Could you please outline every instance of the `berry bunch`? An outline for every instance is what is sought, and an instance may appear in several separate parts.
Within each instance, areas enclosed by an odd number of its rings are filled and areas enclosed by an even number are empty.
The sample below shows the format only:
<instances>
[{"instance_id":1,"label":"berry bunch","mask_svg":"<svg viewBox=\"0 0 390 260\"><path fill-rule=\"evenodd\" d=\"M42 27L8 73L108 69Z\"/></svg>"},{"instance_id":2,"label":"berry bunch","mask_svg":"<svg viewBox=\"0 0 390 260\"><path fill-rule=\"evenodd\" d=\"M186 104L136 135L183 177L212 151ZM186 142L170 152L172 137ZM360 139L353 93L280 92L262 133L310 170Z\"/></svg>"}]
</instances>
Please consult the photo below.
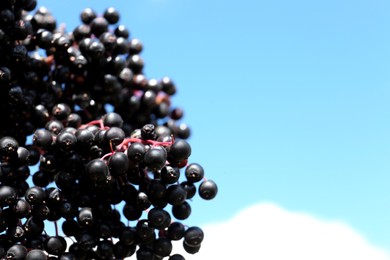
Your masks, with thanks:
<instances>
[{"instance_id":1,"label":"berry bunch","mask_svg":"<svg viewBox=\"0 0 390 260\"><path fill-rule=\"evenodd\" d=\"M128 28L119 24L120 15L115 8L107 8L101 17L88 7L80 15L82 23L69 33L57 23L52 14L46 8L40 7L32 14L27 13L36 9L37 2L33 0L4 0L0 4L0 116L3 122L0 126L0 259L123 259L136 253L137 259L185 259L180 254L172 254L172 241L182 240L185 251L191 254L198 252L204 235L202 229L196 226L189 227L181 222L191 215L190 199L197 194L203 199L210 200L216 196L218 189L214 181L204 178L204 169L199 163L188 163L192 148L186 140L190 135L190 128L180 121L183 116L183 109L171 106L171 96L176 93L176 86L170 78L148 79L143 73L144 62L140 55L143 47L140 40L130 37ZM55 234L47 233L47 225L51 221L55 226ZM137 221L133 227L131 221ZM30 169L37 169L31 174Z\"/></svg>"}]
</instances>

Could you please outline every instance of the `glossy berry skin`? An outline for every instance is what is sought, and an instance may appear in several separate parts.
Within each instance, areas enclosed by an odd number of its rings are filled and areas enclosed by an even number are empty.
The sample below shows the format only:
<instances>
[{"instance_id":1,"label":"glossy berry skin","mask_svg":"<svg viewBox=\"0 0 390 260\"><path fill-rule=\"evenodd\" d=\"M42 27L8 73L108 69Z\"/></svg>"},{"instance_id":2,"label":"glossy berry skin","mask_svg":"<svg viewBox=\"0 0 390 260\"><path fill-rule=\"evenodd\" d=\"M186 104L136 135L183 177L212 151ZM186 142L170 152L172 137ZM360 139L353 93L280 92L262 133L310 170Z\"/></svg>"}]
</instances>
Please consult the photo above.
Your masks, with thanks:
<instances>
[{"instance_id":1,"label":"glossy berry skin","mask_svg":"<svg viewBox=\"0 0 390 260\"><path fill-rule=\"evenodd\" d=\"M194 183L198 182L203 179L204 175L204 170L202 166L196 163L191 163L193 164L188 165L185 170L185 175L188 181Z\"/></svg>"},{"instance_id":2,"label":"glossy berry skin","mask_svg":"<svg viewBox=\"0 0 390 260\"><path fill-rule=\"evenodd\" d=\"M178 254L173 254L175 255L171 255L168 260L185 260L185 259L182 255Z\"/></svg>"},{"instance_id":3,"label":"glossy berry skin","mask_svg":"<svg viewBox=\"0 0 390 260\"><path fill-rule=\"evenodd\" d=\"M150 226L157 229L163 229L169 226L171 221L171 218L169 213L162 209L154 208L150 210L148 214L148 221Z\"/></svg>"},{"instance_id":4,"label":"glossy berry skin","mask_svg":"<svg viewBox=\"0 0 390 260\"><path fill-rule=\"evenodd\" d=\"M44 242L44 249L50 254L57 255L57 256L65 252L67 245L66 240L62 237L56 236L53 236L46 238Z\"/></svg>"},{"instance_id":5,"label":"glossy berry skin","mask_svg":"<svg viewBox=\"0 0 390 260\"><path fill-rule=\"evenodd\" d=\"M180 185L174 184L176 185L172 185L167 189L167 193L166 195L168 203L169 203L174 206L177 206L185 202L185 201L187 197L187 193L185 189Z\"/></svg>"},{"instance_id":6,"label":"glossy berry skin","mask_svg":"<svg viewBox=\"0 0 390 260\"><path fill-rule=\"evenodd\" d=\"M45 129L50 131L54 136L58 135L64 128L64 126L61 121L55 119L51 119L53 120L48 121L45 126Z\"/></svg>"},{"instance_id":7,"label":"glossy berry skin","mask_svg":"<svg viewBox=\"0 0 390 260\"><path fill-rule=\"evenodd\" d=\"M34 110L36 119L42 124L44 125L45 124L49 121L50 117L50 114L48 109L44 105L40 104L36 106L35 106ZM38 128L37 130L39 130Z\"/></svg>"},{"instance_id":8,"label":"glossy berry skin","mask_svg":"<svg viewBox=\"0 0 390 260\"><path fill-rule=\"evenodd\" d=\"M72 114L69 114L66 120L66 125L69 127L79 128L81 126L82 120L81 116L75 113L70 113ZM74 59L77 60L77 59L78 58Z\"/></svg>"},{"instance_id":9,"label":"glossy berry skin","mask_svg":"<svg viewBox=\"0 0 390 260\"><path fill-rule=\"evenodd\" d=\"M118 37L122 37L126 39L129 37L130 33L128 29L123 25L119 25L119 27L118 25L114 31L115 35Z\"/></svg>"},{"instance_id":10,"label":"glossy berry skin","mask_svg":"<svg viewBox=\"0 0 390 260\"><path fill-rule=\"evenodd\" d=\"M159 238L155 240L153 244L153 248L156 255L160 257L165 257L170 255L172 251L172 244L170 240L166 238Z\"/></svg>"},{"instance_id":11,"label":"glossy berry skin","mask_svg":"<svg viewBox=\"0 0 390 260\"><path fill-rule=\"evenodd\" d=\"M197 227L198 226L194 226L187 229L184 236L184 243L192 247L199 246L203 240L204 238L204 234L201 228Z\"/></svg>"},{"instance_id":12,"label":"glossy berry skin","mask_svg":"<svg viewBox=\"0 0 390 260\"><path fill-rule=\"evenodd\" d=\"M82 25L77 26L73 31L72 35L75 41L80 42L81 40L91 36L91 33L90 26L85 24L80 24Z\"/></svg>"},{"instance_id":13,"label":"glossy berry skin","mask_svg":"<svg viewBox=\"0 0 390 260\"><path fill-rule=\"evenodd\" d=\"M183 243L183 247L186 252L190 254L194 254L198 253L201 247L201 245L193 246L191 246L186 243L185 242L184 240Z\"/></svg>"},{"instance_id":14,"label":"glossy berry skin","mask_svg":"<svg viewBox=\"0 0 390 260\"><path fill-rule=\"evenodd\" d=\"M109 24L107 20L103 17L95 17L91 22L90 24L91 28L91 32L97 37L98 37L103 33L107 31L108 31L108 26Z\"/></svg>"},{"instance_id":15,"label":"glossy berry skin","mask_svg":"<svg viewBox=\"0 0 390 260\"><path fill-rule=\"evenodd\" d=\"M86 207L81 209L77 217L78 223L83 227L91 227L94 223L94 218L92 213L92 209L88 207Z\"/></svg>"},{"instance_id":16,"label":"glossy berry skin","mask_svg":"<svg viewBox=\"0 0 390 260\"><path fill-rule=\"evenodd\" d=\"M17 152L17 164L20 165L28 165L30 162L30 153L28 149L24 147L18 147Z\"/></svg>"},{"instance_id":17,"label":"glossy berry skin","mask_svg":"<svg viewBox=\"0 0 390 260\"><path fill-rule=\"evenodd\" d=\"M48 206L53 207L59 207L62 203L64 199L64 197L63 193L60 189L52 187L48 188L46 188L45 193L46 194L45 198L45 202L46 202Z\"/></svg>"},{"instance_id":18,"label":"glossy berry skin","mask_svg":"<svg viewBox=\"0 0 390 260\"><path fill-rule=\"evenodd\" d=\"M109 169L105 162L103 160L99 159L92 159L86 166L86 173L88 177L92 180L97 182L102 181L104 181L107 177L109 173Z\"/></svg>"},{"instance_id":19,"label":"glossy berry skin","mask_svg":"<svg viewBox=\"0 0 390 260\"><path fill-rule=\"evenodd\" d=\"M0 140L0 155L5 156L11 156L16 154L18 147L18 143L13 137L7 136L6 137L2 137Z\"/></svg>"},{"instance_id":20,"label":"glossy berry skin","mask_svg":"<svg viewBox=\"0 0 390 260\"><path fill-rule=\"evenodd\" d=\"M97 16L96 12L90 8L87 8L83 10L80 15L80 18L83 23L88 24L92 22L94 18L98 17Z\"/></svg>"},{"instance_id":21,"label":"glossy berry skin","mask_svg":"<svg viewBox=\"0 0 390 260\"><path fill-rule=\"evenodd\" d=\"M187 201L183 202L183 203L172 207L172 213L175 218L179 220L183 220L187 219L190 215L192 210L190 205Z\"/></svg>"},{"instance_id":22,"label":"glossy berry skin","mask_svg":"<svg viewBox=\"0 0 390 260\"><path fill-rule=\"evenodd\" d=\"M121 176L125 175L128 169L129 165L129 160L127 156L127 155L122 152L117 152L113 154L112 154L108 161L108 165L110 173L113 176Z\"/></svg>"},{"instance_id":23,"label":"glossy berry skin","mask_svg":"<svg viewBox=\"0 0 390 260\"><path fill-rule=\"evenodd\" d=\"M154 140L156 139L155 126L152 124L147 124L143 126L141 130L141 137L146 140Z\"/></svg>"},{"instance_id":24,"label":"glossy berry skin","mask_svg":"<svg viewBox=\"0 0 390 260\"><path fill-rule=\"evenodd\" d=\"M191 147L188 142L187 142L184 140L178 140L170 147L168 157L169 162L176 164L180 163L180 162L185 160L188 159L191 154Z\"/></svg>"},{"instance_id":25,"label":"glossy berry skin","mask_svg":"<svg viewBox=\"0 0 390 260\"><path fill-rule=\"evenodd\" d=\"M44 222L42 220L38 220L33 218L29 218L23 226L28 236L35 237L41 235L44 230L45 226Z\"/></svg>"},{"instance_id":26,"label":"glossy berry skin","mask_svg":"<svg viewBox=\"0 0 390 260\"><path fill-rule=\"evenodd\" d=\"M138 222L136 226L136 232L141 243L142 244L148 244L154 241L156 236L156 235L153 228L149 226L148 222L146 220L142 220Z\"/></svg>"},{"instance_id":27,"label":"glossy berry skin","mask_svg":"<svg viewBox=\"0 0 390 260\"><path fill-rule=\"evenodd\" d=\"M39 163L40 163L39 168L42 171L48 174L54 174L57 170L57 158L54 154L46 153L43 155L41 155Z\"/></svg>"},{"instance_id":28,"label":"glossy berry skin","mask_svg":"<svg viewBox=\"0 0 390 260\"><path fill-rule=\"evenodd\" d=\"M174 95L176 92L176 86L171 78L167 77L163 77L161 80L161 83L163 87L162 90L169 95Z\"/></svg>"},{"instance_id":29,"label":"glossy berry skin","mask_svg":"<svg viewBox=\"0 0 390 260\"><path fill-rule=\"evenodd\" d=\"M169 184L173 184L177 182L179 180L180 176L180 171L178 168L167 165L161 169L161 179L164 183Z\"/></svg>"},{"instance_id":30,"label":"glossy berry skin","mask_svg":"<svg viewBox=\"0 0 390 260\"><path fill-rule=\"evenodd\" d=\"M6 206L10 205L14 203L17 197L17 194L14 188L5 185L0 187L0 206Z\"/></svg>"},{"instance_id":31,"label":"glossy berry skin","mask_svg":"<svg viewBox=\"0 0 390 260\"><path fill-rule=\"evenodd\" d=\"M53 35L50 31L46 30L42 30L37 34L36 39L37 43L40 48L44 49L48 49L53 46Z\"/></svg>"},{"instance_id":32,"label":"glossy berry skin","mask_svg":"<svg viewBox=\"0 0 390 260\"><path fill-rule=\"evenodd\" d=\"M123 123L123 120L120 114L113 112L112 112L105 114L103 117L103 124L106 126L112 127L114 126L118 127L122 127Z\"/></svg>"},{"instance_id":33,"label":"glossy berry skin","mask_svg":"<svg viewBox=\"0 0 390 260\"><path fill-rule=\"evenodd\" d=\"M30 251L27 254L25 259L28 260L46 260L47 258L47 256L43 250L38 249L34 249Z\"/></svg>"},{"instance_id":34,"label":"glossy berry skin","mask_svg":"<svg viewBox=\"0 0 390 260\"><path fill-rule=\"evenodd\" d=\"M176 133L178 137L183 139L187 139L189 138L191 134L191 130L189 126L187 124L183 123L181 123L176 129Z\"/></svg>"},{"instance_id":35,"label":"glossy berry skin","mask_svg":"<svg viewBox=\"0 0 390 260\"><path fill-rule=\"evenodd\" d=\"M181 239L184 237L185 233L185 226L180 222L172 222L168 228L167 233L167 237L172 240L176 241Z\"/></svg>"},{"instance_id":36,"label":"glossy berry skin","mask_svg":"<svg viewBox=\"0 0 390 260\"><path fill-rule=\"evenodd\" d=\"M103 57L105 52L105 48L103 44L100 42L96 41L92 41L91 43L87 45L86 55L90 60L91 63L96 62ZM100 34L106 32L104 31L103 31L98 35L95 36L100 36ZM92 30L92 27L91 28Z\"/></svg>"},{"instance_id":37,"label":"glossy berry skin","mask_svg":"<svg viewBox=\"0 0 390 260\"><path fill-rule=\"evenodd\" d=\"M74 254L67 252L66 252L62 254L57 258L60 260L74 260L75 258Z\"/></svg>"},{"instance_id":38,"label":"glossy berry skin","mask_svg":"<svg viewBox=\"0 0 390 260\"><path fill-rule=\"evenodd\" d=\"M180 183L180 184L186 192L186 199L191 199L195 196L197 189L195 185L194 184L194 183L188 181L184 181Z\"/></svg>"},{"instance_id":39,"label":"glossy berry skin","mask_svg":"<svg viewBox=\"0 0 390 260\"><path fill-rule=\"evenodd\" d=\"M114 52L118 55L125 54L129 53L129 48L130 48L128 40L126 38L122 37L119 36L116 40L116 44L114 50ZM124 60L124 64L127 65L127 61ZM124 66L123 68L125 68Z\"/></svg>"},{"instance_id":40,"label":"glossy berry skin","mask_svg":"<svg viewBox=\"0 0 390 260\"><path fill-rule=\"evenodd\" d=\"M144 145L141 143L133 143L128 147L127 151L127 155L130 161L134 163L138 163L144 160L144 156L146 154L146 150L145 145Z\"/></svg>"},{"instance_id":41,"label":"glossy berry skin","mask_svg":"<svg viewBox=\"0 0 390 260\"><path fill-rule=\"evenodd\" d=\"M56 138L56 141L55 141L58 147L65 152L71 152L75 148L77 143L77 139L75 135L69 132L68 132L62 131L64 132L59 133Z\"/></svg>"},{"instance_id":42,"label":"glossy berry skin","mask_svg":"<svg viewBox=\"0 0 390 260\"><path fill-rule=\"evenodd\" d=\"M68 117L71 112L71 109L68 104L62 103L60 103L56 105L52 108L52 114L56 119L60 120L64 120Z\"/></svg>"},{"instance_id":43,"label":"glossy berry skin","mask_svg":"<svg viewBox=\"0 0 390 260\"><path fill-rule=\"evenodd\" d=\"M49 147L52 143L53 141L53 137L51 133L51 132L46 129L39 129L35 131L35 132L32 139L33 140L33 144L39 146L37 147L45 148Z\"/></svg>"},{"instance_id":44,"label":"glossy berry skin","mask_svg":"<svg viewBox=\"0 0 390 260\"><path fill-rule=\"evenodd\" d=\"M111 7L107 9L106 10L103 15L105 19L106 19L109 24L116 24L119 20L120 16L118 12L115 8Z\"/></svg>"},{"instance_id":45,"label":"glossy berry skin","mask_svg":"<svg viewBox=\"0 0 390 260\"><path fill-rule=\"evenodd\" d=\"M81 151L85 151L94 145L95 141L95 137L93 133L88 129L84 128L86 129L78 129L75 134L75 136L77 140L77 146Z\"/></svg>"},{"instance_id":46,"label":"glossy berry skin","mask_svg":"<svg viewBox=\"0 0 390 260\"><path fill-rule=\"evenodd\" d=\"M131 70L135 73L142 73L142 72L144 65L144 61L141 56L136 54L137 55L132 55L128 57L128 65ZM143 98L144 103L148 106L148 105L151 106L155 100L156 96L155 96L154 92L145 92Z\"/></svg>"},{"instance_id":47,"label":"glossy berry skin","mask_svg":"<svg viewBox=\"0 0 390 260\"><path fill-rule=\"evenodd\" d=\"M105 132L104 137L106 143L113 147L117 146L118 145L123 141L125 137L125 133L124 132L121 128L117 127L111 127Z\"/></svg>"},{"instance_id":48,"label":"glossy berry skin","mask_svg":"<svg viewBox=\"0 0 390 260\"><path fill-rule=\"evenodd\" d=\"M31 214L31 206L26 200L22 199L18 199L15 203L13 207L13 210L18 218L24 218Z\"/></svg>"},{"instance_id":49,"label":"glossy berry skin","mask_svg":"<svg viewBox=\"0 0 390 260\"><path fill-rule=\"evenodd\" d=\"M153 147L146 152L146 153L144 157L144 162L147 167L152 171L156 171L161 170L164 166L167 158L167 154L165 148Z\"/></svg>"},{"instance_id":50,"label":"glossy berry skin","mask_svg":"<svg viewBox=\"0 0 390 260\"><path fill-rule=\"evenodd\" d=\"M24 260L27 254L27 248L21 245L17 244L15 245L14 245L8 249L6 255L6 259L19 260Z\"/></svg>"},{"instance_id":51,"label":"glossy berry skin","mask_svg":"<svg viewBox=\"0 0 390 260\"><path fill-rule=\"evenodd\" d=\"M217 185L214 181L210 180L204 180L200 185L198 190L200 197L206 200L210 200L216 197L217 193L218 193L218 189Z\"/></svg>"},{"instance_id":52,"label":"glossy berry skin","mask_svg":"<svg viewBox=\"0 0 390 260\"><path fill-rule=\"evenodd\" d=\"M148 209L151 205L151 203L147 194L143 192L139 192L137 195L135 205L138 209L144 210Z\"/></svg>"},{"instance_id":53,"label":"glossy berry skin","mask_svg":"<svg viewBox=\"0 0 390 260\"><path fill-rule=\"evenodd\" d=\"M11 72L9 68L5 67L0 67L0 76L1 74L0 80L0 84L3 85L7 85L11 79Z\"/></svg>"},{"instance_id":54,"label":"glossy berry skin","mask_svg":"<svg viewBox=\"0 0 390 260\"><path fill-rule=\"evenodd\" d=\"M128 51L132 54L137 54L141 53L143 49L143 45L141 41L139 39L135 38L133 38L132 40L131 38L130 45L130 51Z\"/></svg>"}]
</instances>

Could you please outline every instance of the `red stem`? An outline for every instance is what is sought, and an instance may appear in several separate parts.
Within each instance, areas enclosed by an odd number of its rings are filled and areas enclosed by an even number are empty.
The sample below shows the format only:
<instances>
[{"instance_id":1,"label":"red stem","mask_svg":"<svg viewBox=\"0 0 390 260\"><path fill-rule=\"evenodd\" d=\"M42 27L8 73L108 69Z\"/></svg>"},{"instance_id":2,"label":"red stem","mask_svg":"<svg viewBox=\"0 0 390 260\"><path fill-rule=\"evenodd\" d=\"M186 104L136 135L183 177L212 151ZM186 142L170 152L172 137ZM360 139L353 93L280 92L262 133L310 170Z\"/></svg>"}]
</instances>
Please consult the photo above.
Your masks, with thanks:
<instances>
[{"instance_id":1,"label":"red stem","mask_svg":"<svg viewBox=\"0 0 390 260\"><path fill-rule=\"evenodd\" d=\"M125 138L122 142L122 143L117 146L117 149L121 150L125 147L130 143L137 143L135 142L141 143L146 145L159 146L170 146L174 143L174 139L172 135L172 141L168 142L163 142L152 140L146 140L138 138Z\"/></svg>"},{"instance_id":2,"label":"red stem","mask_svg":"<svg viewBox=\"0 0 390 260\"><path fill-rule=\"evenodd\" d=\"M111 152L104 155L104 156L99 159L103 160L108 157L112 155L114 152Z\"/></svg>"},{"instance_id":3,"label":"red stem","mask_svg":"<svg viewBox=\"0 0 390 260\"><path fill-rule=\"evenodd\" d=\"M89 126L94 125L100 125L98 126L102 129L106 128L105 127L103 123L103 120L101 119L97 119L99 120L94 120L80 126L79 129L83 129Z\"/></svg>"}]
</instances>

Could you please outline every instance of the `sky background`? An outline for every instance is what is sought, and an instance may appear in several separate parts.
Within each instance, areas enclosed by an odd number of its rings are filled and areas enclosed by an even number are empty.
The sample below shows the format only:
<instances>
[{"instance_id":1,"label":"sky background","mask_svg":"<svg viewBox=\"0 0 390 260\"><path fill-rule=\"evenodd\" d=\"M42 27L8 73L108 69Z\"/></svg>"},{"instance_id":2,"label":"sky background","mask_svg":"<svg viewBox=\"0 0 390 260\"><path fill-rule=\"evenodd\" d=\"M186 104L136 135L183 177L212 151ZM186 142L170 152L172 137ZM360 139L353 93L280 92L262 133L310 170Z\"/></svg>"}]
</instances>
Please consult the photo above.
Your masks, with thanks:
<instances>
[{"instance_id":1,"label":"sky background","mask_svg":"<svg viewBox=\"0 0 390 260\"><path fill-rule=\"evenodd\" d=\"M98 1L94 0L64 1L40 0L38 5L45 6L71 31L80 23L79 14L85 7L91 7L100 14L109 6L117 7L122 15L120 22L129 28L132 38L139 38L144 44L143 58L145 62L145 74L150 78L169 76L175 81L178 91L173 100L173 105L185 109L184 122L190 125L193 133L190 139L192 150L190 161L200 163L205 169L207 178L215 180L219 186L219 194L215 200L205 201L197 197L192 202L192 216L185 222L191 225L201 225L229 220L248 207L267 202L289 212L300 212L325 221L339 221L346 224L372 244L390 251L390 72L390 2L383 0L339 0L315 1L303 0L289 1L285 0L265 1L260 0L224 1L188 0Z\"/></svg>"}]
</instances>

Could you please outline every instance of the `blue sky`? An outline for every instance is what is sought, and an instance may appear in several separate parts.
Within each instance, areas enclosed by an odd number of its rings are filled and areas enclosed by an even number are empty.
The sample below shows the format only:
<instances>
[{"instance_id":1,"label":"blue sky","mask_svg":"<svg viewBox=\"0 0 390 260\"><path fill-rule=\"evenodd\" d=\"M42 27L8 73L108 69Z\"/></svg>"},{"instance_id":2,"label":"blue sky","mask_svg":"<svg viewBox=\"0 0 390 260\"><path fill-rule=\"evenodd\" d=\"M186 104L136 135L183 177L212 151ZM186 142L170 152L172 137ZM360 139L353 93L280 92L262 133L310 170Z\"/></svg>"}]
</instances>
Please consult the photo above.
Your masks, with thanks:
<instances>
[{"instance_id":1,"label":"blue sky","mask_svg":"<svg viewBox=\"0 0 390 260\"><path fill-rule=\"evenodd\" d=\"M287 210L305 212L322 219L339 220L347 223L372 243L390 251L390 122L390 14L390 2L382 0L272 1L188 0L98 1L86 0L61 2L42 0L38 4L51 10L60 22L65 22L69 31L79 24L79 13L86 7L91 7L101 14L109 5L118 8L122 15L120 22L130 29L131 37L140 39L144 44L145 74L151 78L172 77L179 88L173 102L185 110L184 121L192 127L193 134L190 140L193 150L190 161L202 164L206 171L206 176L219 184L219 196L213 201L203 201L198 197L193 200L193 212L188 222L198 224L228 220L245 208L264 201L276 204Z\"/></svg>"}]
</instances>

